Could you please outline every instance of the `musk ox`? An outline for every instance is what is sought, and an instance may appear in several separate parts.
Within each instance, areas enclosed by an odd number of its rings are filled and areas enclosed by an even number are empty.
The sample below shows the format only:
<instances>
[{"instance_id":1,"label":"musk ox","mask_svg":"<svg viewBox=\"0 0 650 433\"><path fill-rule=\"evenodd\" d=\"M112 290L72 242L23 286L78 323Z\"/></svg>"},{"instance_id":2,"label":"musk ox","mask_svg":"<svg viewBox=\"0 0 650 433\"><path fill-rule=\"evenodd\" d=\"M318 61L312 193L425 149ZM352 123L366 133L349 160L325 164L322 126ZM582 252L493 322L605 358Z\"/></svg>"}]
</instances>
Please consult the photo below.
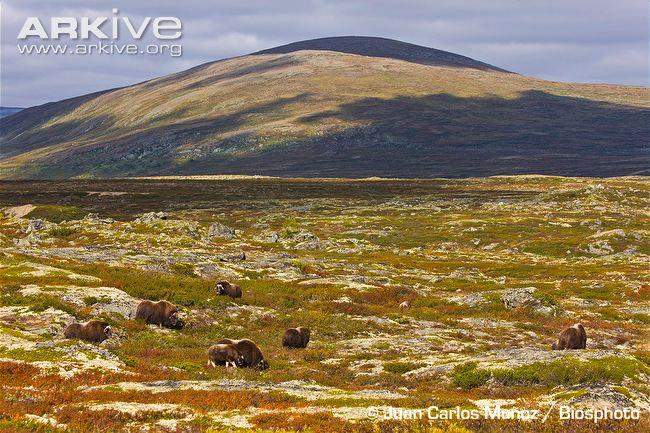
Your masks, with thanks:
<instances>
[{"instance_id":1,"label":"musk ox","mask_svg":"<svg viewBox=\"0 0 650 433\"><path fill-rule=\"evenodd\" d=\"M252 341L248 339L235 340L229 339L222 339L215 344L229 344L235 347L243 358L243 363L242 367L254 368L262 370L268 369L269 365L265 359L259 347Z\"/></svg>"},{"instance_id":2,"label":"musk ox","mask_svg":"<svg viewBox=\"0 0 650 433\"><path fill-rule=\"evenodd\" d=\"M184 322L178 318L178 308L169 302L164 300L154 302L147 300L143 300L137 307L135 318L138 319L142 319L148 324L153 324L173 329L182 329L184 326Z\"/></svg>"},{"instance_id":3,"label":"musk ox","mask_svg":"<svg viewBox=\"0 0 650 433\"><path fill-rule=\"evenodd\" d=\"M290 328L285 331L282 341L282 346L289 348L306 348L310 338L310 329L305 327L300 327L296 328Z\"/></svg>"},{"instance_id":4,"label":"musk ox","mask_svg":"<svg viewBox=\"0 0 650 433\"><path fill-rule=\"evenodd\" d=\"M232 298L242 298L242 291L240 286L231 283L227 281L219 281L216 286L216 290L218 295L226 295Z\"/></svg>"},{"instance_id":5,"label":"musk ox","mask_svg":"<svg viewBox=\"0 0 650 433\"><path fill-rule=\"evenodd\" d=\"M577 349L585 349L586 347L587 336L584 328L582 324L579 323L565 329L559 334L558 341L552 345L552 350Z\"/></svg>"},{"instance_id":6,"label":"musk ox","mask_svg":"<svg viewBox=\"0 0 650 433\"><path fill-rule=\"evenodd\" d=\"M233 344L215 344L208 349L208 365L214 367L218 365L220 366L233 367L245 367L245 358Z\"/></svg>"},{"instance_id":7,"label":"musk ox","mask_svg":"<svg viewBox=\"0 0 650 433\"><path fill-rule=\"evenodd\" d=\"M64 333L65 338L70 339L79 339L93 343L100 343L112 336L112 331L110 326L105 322L97 320L91 320L83 324L81 323L72 323L65 328Z\"/></svg>"}]
</instances>

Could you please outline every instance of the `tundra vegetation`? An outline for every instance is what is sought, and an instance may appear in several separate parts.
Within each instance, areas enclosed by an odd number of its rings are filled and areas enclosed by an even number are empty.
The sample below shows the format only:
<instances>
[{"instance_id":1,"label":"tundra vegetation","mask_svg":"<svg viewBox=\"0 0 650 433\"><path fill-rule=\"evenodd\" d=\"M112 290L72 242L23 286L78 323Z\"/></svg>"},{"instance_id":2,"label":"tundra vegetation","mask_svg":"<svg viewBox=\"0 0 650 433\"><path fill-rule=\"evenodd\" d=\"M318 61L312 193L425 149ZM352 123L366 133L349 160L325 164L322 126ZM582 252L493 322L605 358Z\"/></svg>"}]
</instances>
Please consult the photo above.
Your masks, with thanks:
<instances>
[{"instance_id":1,"label":"tundra vegetation","mask_svg":"<svg viewBox=\"0 0 650 433\"><path fill-rule=\"evenodd\" d=\"M642 177L600 179L523 176L460 180L297 180L266 178L138 179L0 183L0 430L13 432L102 431L198 432L203 431L419 432L454 433L481 432L648 431L650 355L648 348L649 301L648 180ZM561 421L553 410L548 421L446 420L378 420L371 417L370 407L420 408L495 407L548 410L555 402L580 407L634 407L643 411L640 421ZM208 348L223 339L252 339L262 350L269 369L206 367ZM140 300L166 300L178 306L184 329L169 329L133 319ZM97 319L109 324L113 335L99 344L63 338L67 324ZM560 331L580 321L588 334L586 350L551 350ZM297 351L281 346L286 329L299 326L311 328L310 345ZM242 287L243 297L218 296L214 285L224 279Z\"/></svg>"}]
</instances>

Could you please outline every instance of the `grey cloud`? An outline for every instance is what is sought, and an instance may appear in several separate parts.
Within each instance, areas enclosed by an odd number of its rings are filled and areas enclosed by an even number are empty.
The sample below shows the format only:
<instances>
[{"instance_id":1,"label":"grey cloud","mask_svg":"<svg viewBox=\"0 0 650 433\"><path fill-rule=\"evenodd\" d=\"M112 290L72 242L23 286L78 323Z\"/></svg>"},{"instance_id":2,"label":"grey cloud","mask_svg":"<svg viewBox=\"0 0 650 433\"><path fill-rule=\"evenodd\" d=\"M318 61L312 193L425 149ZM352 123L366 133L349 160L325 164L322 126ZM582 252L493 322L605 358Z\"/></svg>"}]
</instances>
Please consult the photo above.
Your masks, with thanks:
<instances>
[{"instance_id":1,"label":"grey cloud","mask_svg":"<svg viewBox=\"0 0 650 433\"><path fill-rule=\"evenodd\" d=\"M378 0L370 1L336 0L219 1L183 0L133 1L65 0L54 2L35 0L10 0L2 2L2 61L1 104L28 106L75 96L89 92L127 85L181 70L206 62L239 55L293 41L333 35L366 35L387 37L455 52L530 76L563 81L602 82L641 85L648 85L648 5L646 0L439 0ZM91 16L110 15L113 7L120 8L120 15L139 20L146 16L179 16L183 22L183 56L179 58L164 56L25 56L17 53L16 36L26 16L50 17L54 15Z\"/></svg>"}]
</instances>

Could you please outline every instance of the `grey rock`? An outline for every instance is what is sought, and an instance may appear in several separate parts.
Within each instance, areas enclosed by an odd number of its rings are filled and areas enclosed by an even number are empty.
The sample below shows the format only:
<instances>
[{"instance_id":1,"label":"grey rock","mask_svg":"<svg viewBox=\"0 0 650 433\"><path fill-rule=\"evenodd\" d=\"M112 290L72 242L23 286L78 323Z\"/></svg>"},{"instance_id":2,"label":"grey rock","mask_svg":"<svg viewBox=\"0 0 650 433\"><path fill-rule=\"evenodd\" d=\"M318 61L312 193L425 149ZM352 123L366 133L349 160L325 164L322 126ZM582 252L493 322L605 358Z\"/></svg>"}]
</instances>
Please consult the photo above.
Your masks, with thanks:
<instances>
[{"instance_id":1,"label":"grey rock","mask_svg":"<svg viewBox=\"0 0 650 433\"><path fill-rule=\"evenodd\" d=\"M578 396L572 398L563 403L576 407L581 407L605 409L636 408L647 410L650 405L650 399L646 396L632 389L621 386L617 387L611 384L599 383L593 384L580 384L567 388L565 392L579 392Z\"/></svg>"},{"instance_id":2,"label":"grey rock","mask_svg":"<svg viewBox=\"0 0 650 433\"><path fill-rule=\"evenodd\" d=\"M482 293L470 293L470 294L451 297L448 300L451 302L461 305L466 305L471 307L475 307L479 305L485 304L487 302L485 298Z\"/></svg>"},{"instance_id":3,"label":"grey rock","mask_svg":"<svg viewBox=\"0 0 650 433\"><path fill-rule=\"evenodd\" d=\"M214 222L216 223L211 224L208 230L206 237L209 241L216 238L227 239L232 239L236 236L235 230L219 222Z\"/></svg>"},{"instance_id":4,"label":"grey rock","mask_svg":"<svg viewBox=\"0 0 650 433\"><path fill-rule=\"evenodd\" d=\"M305 241L307 242L302 242L295 245L295 248L301 250L313 250L321 248L321 246L320 242L316 241Z\"/></svg>"},{"instance_id":5,"label":"grey rock","mask_svg":"<svg viewBox=\"0 0 650 433\"><path fill-rule=\"evenodd\" d=\"M163 220L167 220L170 216L165 212L149 212L142 215L134 220L134 222L139 223L154 223Z\"/></svg>"},{"instance_id":6,"label":"grey rock","mask_svg":"<svg viewBox=\"0 0 650 433\"><path fill-rule=\"evenodd\" d=\"M322 245L317 236L307 231L302 231L297 233L290 236L287 240L291 242L296 242L295 248L301 250L311 250L318 249L322 247Z\"/></svg>"},{"instance_id":7,"label":"grey rock","mask_svg":"<svg viewBox=\"0 0 650 433\"><path fill-rule=\"evenodd\" d=\"M312 233L311 233L307 231L301 231L289 237L289 240L295 242L301 243L306 242L313 242L318 241L318 237Z\"/></svg>"},{"instance_id":8,"label":"grey rock","mask_svg":"<svg viewBox=\"0 0 650 433\"><path fill-rule=\"evenodd\" d=\"M599 256L603 256L608 255L613 253L614 251L611 245L605 240L600 240L591 243L587 245L583 251L589 254Z\"/></svg>"},{"instance_id":9,"label":"grey rock","mask_svg":"<svg viewBox=\"0 0 650 433\"><path fill-rule=\"evenodd\" d=\"M91 222L106 224L110 224L115 222L115 220L111 218L102 218L99 214L95 213L90 213L86 215L85 215L83 219L84 221Z\"/></svg>"},{"instance_id":10,"label":"grey rock","mask_svg":"<svg viewBox=\"0 0 650 433\"><path fill-rule=\"evenodd\" d=\"M271 232L265 232L256 238L258 241L266 243L275 243L279 242L280 238L279 234L278 233L274 231L269 231Z\"/></svg>"},{"instance_id":11,"label":"grey rock","mask_svg":"<svg viewBox=\"0 0 650 433\"><path fill-rule=\"evenodd\" d=\"M541 306L541 302L532 295L536 291L536 287L526 287L524 288L508 289L503 292L501 298L504 304L507 309L513 309L523 307L536 307Z\"/></svg>"},{"instance_id":12,"label":"grey rock","mask_svg":"<svg viewBox=\"0 0 650 433\"><path fill-rule=\"evenodd\" d=\"M45 228L46 224L42 219L32 219L34 220L29 220L29 224L26 230L26 233L34 233L42 230Z\"/></svg>"},{"instance_id":13,"label":"grey rock","mask_svg":"<svg viewBox=\"0 0 650 433\"><path fill-rule=\"evenodd\" d=\"M502 291L501 298L504 303L504 306L508 309L514 309L524 307L532 308L536 312L549 315L555 312L554 308L544 305L541 300L533 296L533 295L537 289L534 287L527 287L523 288L509 289Z\"/></svg>"}]
</instances>

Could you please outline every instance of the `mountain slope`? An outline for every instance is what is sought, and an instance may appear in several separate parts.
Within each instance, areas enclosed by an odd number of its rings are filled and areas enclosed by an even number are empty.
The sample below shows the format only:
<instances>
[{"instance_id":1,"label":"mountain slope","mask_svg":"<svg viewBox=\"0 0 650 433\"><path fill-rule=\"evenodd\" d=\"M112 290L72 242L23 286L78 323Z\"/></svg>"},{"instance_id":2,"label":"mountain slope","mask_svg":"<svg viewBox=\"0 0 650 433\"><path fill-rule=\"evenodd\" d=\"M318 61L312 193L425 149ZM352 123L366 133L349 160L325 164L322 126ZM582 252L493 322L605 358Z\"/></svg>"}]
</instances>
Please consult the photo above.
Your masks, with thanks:
<instances>
[{"instance_id":1,"label":"mountain slope","mask_svg":"<svg viewBox=\"0 0 650 433\"><path fill-rule=\"evenodd\" d=\"M288 176L368 177L373 176L424 177L451 177L530 173L605 176L647 172L650 114L647 88L606 85L585 85L550 82L508 73L475 61L447 53L438 57L439 62L456 59L454 65L431 65L433 52L413 45L377 38L343 38L333 41L314 40L277 48L275 53L261 53L214 62L143 83L30 108L3 119L0 137L0 178L97 176L101 177L174 174L258 174ZM349 54L346 47L370 55Z\"/></svg>"},{"instance_id":2,"label":"mountain slope","mask_svg":"<svg viewBox=\"0 0 650 433\"><path fill-rule=\"evenodd\" d=\"M0 106L0 118L5 117L23 110L23 108L15 107L4 107Z\"/></svg>"}]
</instances>

